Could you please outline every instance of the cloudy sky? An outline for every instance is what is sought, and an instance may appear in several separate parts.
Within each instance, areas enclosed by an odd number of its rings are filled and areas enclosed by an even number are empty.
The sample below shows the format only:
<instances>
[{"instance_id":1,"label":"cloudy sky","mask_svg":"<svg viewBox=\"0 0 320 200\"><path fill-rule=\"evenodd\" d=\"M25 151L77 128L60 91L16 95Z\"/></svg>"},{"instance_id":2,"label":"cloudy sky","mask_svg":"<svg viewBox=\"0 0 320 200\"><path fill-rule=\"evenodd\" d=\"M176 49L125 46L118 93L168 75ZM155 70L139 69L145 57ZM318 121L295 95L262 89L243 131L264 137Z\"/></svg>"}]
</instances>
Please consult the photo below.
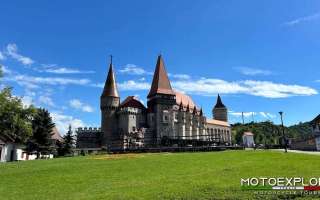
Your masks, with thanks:
<instances>
[{"instance_id":1,"label":"cloudy sky","mask_svg":"<svg viewBox=\"0 0 320 200\"><path fill-rule=\"evenodd\" d=\"M229 110L230 122L241 122L241 112L244 112L246 121L254 121L271 120L279 124L278 111L284 111L285 123L289 125L309 120L319 114L320 62L320 1L253 1L209 0L193 1L49 1L7 1L1 3L0 54L0 62L5 73L0 85L10 85L14 87L14 94L23 97L23 102L27 105L31 103L49 109L62 135L70 123L73 127L86 126L100 126L99 98L106 76L110 53L114 56L114 63L119 90L122 100L129 95L136 95L145 103L158 53L163 55L173 88L191 95L197 105L202 106L207 116L211 118L211 110L216 100L216 94L220 93Z\"/></svg>"}]
</instances>

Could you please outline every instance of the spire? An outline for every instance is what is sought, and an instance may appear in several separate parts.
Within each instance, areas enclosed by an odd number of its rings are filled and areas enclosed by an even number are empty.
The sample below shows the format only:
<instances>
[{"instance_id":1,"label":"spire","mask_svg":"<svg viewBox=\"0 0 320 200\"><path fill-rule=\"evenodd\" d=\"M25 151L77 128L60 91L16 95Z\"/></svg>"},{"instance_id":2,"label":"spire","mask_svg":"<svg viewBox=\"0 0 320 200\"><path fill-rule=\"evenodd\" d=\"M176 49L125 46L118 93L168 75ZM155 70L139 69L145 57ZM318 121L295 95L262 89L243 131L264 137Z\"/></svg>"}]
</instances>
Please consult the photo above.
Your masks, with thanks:
<instances>
[{"instance_id":1,"label":"spire","mask_svg":"<svg viewBox=\"0 0 320 200\"><path fill-rule=\"evenodd\" d=\"M193 114L195 115L197 113L197 109L195 105L193 109Z\"/></svg>"},{"instance_id":2,"label":"spire","mask_svg":"<svg viewBox=\"0 0 320 200\"><path fill-rule=\"evenodd\" d=\"M225 108L225 106L222 102L220 95L218 94L217 100L216 104L214 108Z\"/></svg>"},{"instance_id":3,"label":"spire","mask_svg":"<svg viewBox=\"0 0 320 200\"><path fill-rule=\"evenodd\" d=\"M200 112L200 116L203 116L203 111L201 106Z\"/></svg>"},{"instance_id":4,"label":"spire","mask_svg":"<svg viewBox=\"0 0 320 200\"><path fill-rule=\"evenodd\" d=\"M179 111L182 111L183 109L182 99L179 106Z\"/></svg>"},{"instance_id":5,"label":"spire","mask_svg":"<svg viewBox=\"0 0 320 200\"><path fill-rule=\"evenodd\" d=\"M149 98L150 97L157 94L165 94L174 95L174 93L172 89L164 64L164 62L161 55L159 55L157 61L156 67L154 73L152 84L151 88L147 97Z\"/></svg>"},{"instance_id":6,"label":"spire","mask_svg":"<svg viewBox=\"0 0 320 200\"><path fill-rule=\"evenodd\" d=\"M112 58L112 54L110 57L110 62L109 69L106 82L105 81L105 85L101 97L111 96L112 97L119 97L118 91L117 88L114 74L113 69Z\"/></svg>"},{"instance_id":7,"label":"spire","mask_svg":"<svg viewBox=\"0 0 320 200\"><path fill-rule=\"evenodd\" d=\"M190 112L189 102L187 106L186 112Z\"/></svg>"}]
</instances>

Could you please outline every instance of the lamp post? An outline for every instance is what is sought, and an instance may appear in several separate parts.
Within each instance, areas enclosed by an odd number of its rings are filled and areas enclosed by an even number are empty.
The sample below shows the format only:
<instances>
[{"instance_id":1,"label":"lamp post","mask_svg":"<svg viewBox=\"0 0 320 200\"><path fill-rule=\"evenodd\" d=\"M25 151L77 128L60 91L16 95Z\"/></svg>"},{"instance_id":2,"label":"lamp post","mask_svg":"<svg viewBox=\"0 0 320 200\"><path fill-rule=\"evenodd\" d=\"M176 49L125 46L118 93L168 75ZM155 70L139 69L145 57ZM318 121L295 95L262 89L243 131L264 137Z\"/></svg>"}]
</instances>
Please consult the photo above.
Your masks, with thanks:
<instances>
[{"instance_id":1,"label":"lamp post","mask_svg":"<svg viewBox=\"0 0 320 200\"><path fill-rule=\"evenodd\" d=\"M285 153L287 153L287 140L284 129L283 120L283 113L281 110L279 113L281 118L282 131L283 139L284 137L284 142L285 144L284 143Z\"/></svg>"}]
</instances>

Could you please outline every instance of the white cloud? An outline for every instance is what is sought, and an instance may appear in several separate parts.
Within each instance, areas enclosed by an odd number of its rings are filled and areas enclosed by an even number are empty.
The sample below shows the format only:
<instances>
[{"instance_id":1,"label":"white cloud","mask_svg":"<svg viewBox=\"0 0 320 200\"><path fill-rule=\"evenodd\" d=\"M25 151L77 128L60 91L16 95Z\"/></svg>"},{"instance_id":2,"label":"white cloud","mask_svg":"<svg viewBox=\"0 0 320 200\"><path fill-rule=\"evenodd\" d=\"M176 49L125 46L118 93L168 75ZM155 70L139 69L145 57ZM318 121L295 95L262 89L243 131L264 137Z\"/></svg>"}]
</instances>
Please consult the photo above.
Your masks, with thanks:
<instances>
[{"instance_id":1,"label":"white cloud","mask_svg":"<svg viewBox=\"0 0 320 200\"><path fill-rule=\"evenodd\" d=\"M270 98L283 98L295 96L309 96L318 94L318 91L315 89L307 86L303 86L295 84L288 84L276 83L269 81L248 80L242 81L227 81L219 79L207 78L193 79L189 76L183 76L184 78L171 81L173 88L174 89L184 93L206 96L212 96L218 94L244 94L263 97ZM149 82L143 81L146 79L139 79L138 81L132 80L125 81L118 84L119 90L127 91L132 90L149 90L151 86ZM91 86L102 88L105 85L101 83L99 84L91 84Z\"/></svg>"},{"instance_id":2,"label":"white cloud","mask_svg":"<svg viewBox=\"0 0 320 200\"><path fill-rule=\"evenodd\" d=\"M266 112L255 112L251 111L253 112L243 112L244 119L245 118L252 118L252 116L258 116L258 115L262 117L268 119L277 117L276 116L276 115ZM238 112L230 111L229 114L235 117L242 117L242 112Z\"/></svg>"},{"instance_id":3,"label":"white cloud","mask_svg":"<svg viewBox=\"0 0 320 200\"><path fill-rule=\"evenodd\" d=\"M86 85L90 83L91 81L88 79L65 78L61 77L39 77L26 75L22 75L18 74L19 75L16 75L8 77L4 77L4 80L9 81L13 81L22 86L24 86L28 88L33 89L38 88L43 86L41 85Z\"/></svg>"},{"instance_id":4,"label":"white cloud","mask_svg":"<svg viewBox=\"0 0 320 200\"><path fill-rule=\"evenodd\" d=\"M268 81L258 81L249 80L239 83L242 84L249 89L248 93L255 96L260 96L270 98L283 98L293 96L306 96L315 95L319 93L314 89L309 87L297 85L288 85L270 82Z\"/></svg>"},{"instance_id":5,"label":"white cloud","mask_svg":"<svg viewBox=\"0 0 320 200\"><path fill-rule=\"evenodd\" d=\"M146 79L139 79L138 81L132 80L125 81L123 82L117 83L117 86L120 91L128 91L145 90L149 90L151 86L150 83L143 81ZM92 88L93 87L103 88L104 87L104 83L99 83L97 84L91 84Z\"/></svg>"},{"instance_id":6,"label":"white cloud","mask_svg":"<svg viewBox=\"0 0 320 200\"><path fill-rule=\"evenodd\" d=\"M276 116L276 115L266 112L259 112L260 115L265 118L275 118Z\"/></svg>"},{"instance_id":7,"label":"white cloud","mask_svg":"<svg viewBox=\"0 0 320 200\"><path fill-rule=\"evenodd\" d=\"M318 94L317 90L309 87L297 85L290 85L275 83L267 81L254 81L256 80L238 81L230 82L218 79L201 78L201 79L193 81L187 80L189 81L173 81L172 84L175 89L191 94L204 95L210 96L218 93L225 94L245 94L264 97L269 98L282 98L294 96L308 96Z\"/></svg>"},{"instance_id":8,"label":"white cloud","mask_svg":"<svg viewBox=\"0 0 320 200\"><path fill-rule=\"evenodd\" d=\"M306 22L318 19L320 18L320 13L316 13L314 14L298 18L284 23L284 25L289 26L293 26L299 24L303 22Z\"/></svg>"},{"instance_id":9,"label":"white cloud","mask_svg":"<svg viewBox=\"0 0 320 200\"><path fill-rule=\"evenodd\" d=\"M241 86L239 83L235 82L229 82L222 80L218 79L214 79L202 78L201 79L192 81L188 80L184 81L185 80L173 81L172 83L173 87L177 90L187 93L191 94L204 95L209 95L207 96L215 95L218 93L230 94L239 93L246 93L248 90L248 88Z\"/></svg>"},{"instance_id":10,"label":"white cloud","mask_svg":"<svg viewBox=\"0 0 320 200\"><path fill-rule=\"evenodd\" d=\"M40 96L39 97L39 103L53 107L56 105L54 104L52 98L48 96L44 95Z\"/></svg>"},{"instance_id":11,"label":"white cloud","mask_svg":"<svg viewBox=\"0 0 320 200\"><path fill-rule=\"evenodd\" d=\"M119 72L124 74L139 75L143 75L147 74L148 75L152 75L152 73L150 72L148 72L142 68L137 66L133 64L128 64L124 66L124 68L119 70Z\"/></svg>"},{"instance_id":12,"label":"white cloud","mask_svg":"<svg viewBox=\"0 0 320 200\"><path fill-rule=\"evenodd\" d=\"M64 113L58 112L51 112L50 114L57 128L61 135L64 135L68 130L70 123L73 129L74 130L79 127L83 127L88 126L81 120L73 117L73 116L62 114Z\"/></svg>"},{"instance_id":13,"label":"white cloud","mask_svg":"<svg viewBox=\"0 0 320 200\"><path fill-rule=\"evenodd\" d=\"M78 109L84 112L93 112L94 110L91 106L82 102L78 99L73 99L69 101L69 105L73 108Z\"/></svg>"},{"instance_id":14,"label":"white cloud","mask_svg":"<svg viewBox=\"0 0 320 200\"><path fill-rule=\"evenodd\" d=\"M67 67L61 67L54 64L50 64L52 65L42 65L42 68L44 68L37 71L42 72L44 72L58 74L86 74L95 73L95 71L85 71L73 68Z\"/></svg>"},{"instance_id":15,"label":"white cloud","mask_svg":"<svg viewBox=\"0 0 320 200\"><path fill-rule=\"evenodd\" d=\"M6 57L4 55L0 50L0 60L5 60Z\"/></svg>"},{"instance_id":16,"label":"white cloud","mask_svg":"<svg viewBox=\"0 0 320 200\"><path fill-rule=\"evenodd\" d=\"M150 85L148 82L144 82L138 81L139 82L132 80L128 80L130 81L125 81L121 83L118 84L119 91L120 90L124 91L131 90L149 90L151 86Z\"/></svg>"},{"instance_id":17,"label":"white cloud","mask_svg":"<svg viewBox=\"0 0 320 200\"><path fill-rule=\"evenodd\" d=\"M189 75L185 74L173 74L169 73L168 76L171 77L178 79L190 79L191 77Z\"/></svg>"},{"instance_id":18,"label":"white cloud","mask_svg":"<svg viewBox=\"0 0 320 200\"><path fill-rule=\"evenodd\" d=\"M24 65L30 65L34 63L34 61L30 58L19 54L18 52L18 48L16 44L12 43L13 44L8 44L6 50L6 54L12 58L16 60Z\"/></svg>"},{"instance_id":19,"label":"white cloud","mask_svg":"<svg viewBox=\"0 0 320 200\"><path fill-rule=\"evenodd\" d=\"M257 115L257 113L255 112L245 112L241 113L243 112L238 112L230 111L229 114L236 117L242 117L242 115L247 118L250 117L254 116L252 115Z\"/></svg>"},{"instance_id":20,"label":"white cloud","mask_svg":"<svg viewBox=\"0 0 320 200\"><path fill-rule=\"evenodd\" d=\"M137 66L137 65L132 64L128 64L124 66L124 68L119 70L120 73L134 75L153 75L153 73L151 72L149 72L142 68ZM168 73L168 76L173 78L180 79L190 79L190 76L186 74L174 74Z\"/></svg>"},{"instance_id":21,"label":"white cloud","mask_svg":"<svg viewBox=\"0 0 320 200\"><path fill-rule=\"evenodd\" d=\"M23 96L21 99L22 103L24 107L28 107L33 104L33 98L30 96Z\"/></svg>"},{"instance_id":22,"label":"white cloud","mask_svg":"<svg viewBox=\"0 0 320 200\"><path fill-rule=\"evenodd\" d=\"M12 72L12 71L8 69L9 68L5 66L0 64L1 71L5 74L11 74Z\"/></svg>"},{"instance_id":23,"label":"white cloud","mask_svg":"<svg viewBox=\"0 0 320 200\"><path fill-rule=\"evenodd\" d=\"M234 67L234 69L245 75L253 76L258 75L271 75L272 73L271 71L267 70L260 69L247 67Z\"/></svg>"}]
</instances>

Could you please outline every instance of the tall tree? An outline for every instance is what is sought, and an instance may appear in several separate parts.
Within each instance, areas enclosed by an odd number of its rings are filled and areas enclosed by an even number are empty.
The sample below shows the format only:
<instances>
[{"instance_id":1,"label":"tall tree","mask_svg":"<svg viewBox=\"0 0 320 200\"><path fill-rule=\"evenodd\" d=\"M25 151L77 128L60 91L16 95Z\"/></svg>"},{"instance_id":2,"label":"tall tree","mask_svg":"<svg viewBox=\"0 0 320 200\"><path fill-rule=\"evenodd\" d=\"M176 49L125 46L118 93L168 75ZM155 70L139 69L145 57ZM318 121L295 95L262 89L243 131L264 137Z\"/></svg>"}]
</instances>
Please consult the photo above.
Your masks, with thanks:
<instances>
[{"instance_id":1,"label":"tall tree","mask_svg":"<svg viewBox=\"0 0 320 200\"><path fill-rule=\"evenodd\" d=\"M49 113L46 109L40 108L38 108L33 120L32 121L32 127L33 133L31 138L28 143L28 150L31 151L36 151L37 153L37 158L39 158L41 152L42 153L50 153L53 149L54 145L51 138L53 134L53 127L55 126Z\"/></svg>"},{"instance_id":2,"label":"tall tree","mask_svg":"<svg viewBox=\"0 0 320 200\"><path fill-rule=\"evenodd\" d=\"M75 140L73 134L71 125L69 125L69 129L65 136L63 137L64 139L64 154L67 155L72 155L74 146L74 142Z\"/></svg>"},{"instance_id":3,"label":"tall tree","mask_svg":"<svg viewBox=\"0 0 320 200\"><path fill-rule=\"evenodd\" d=\"M12 95L12 88L6 87L0 91L0 134L10 138L14 139L14 141L18 143L22 143L26 141L32 134L32 123L31 123L35 110L33 106L27 106L29 107L24 106L20 98Z\"/></svg>"}]
</instances>

